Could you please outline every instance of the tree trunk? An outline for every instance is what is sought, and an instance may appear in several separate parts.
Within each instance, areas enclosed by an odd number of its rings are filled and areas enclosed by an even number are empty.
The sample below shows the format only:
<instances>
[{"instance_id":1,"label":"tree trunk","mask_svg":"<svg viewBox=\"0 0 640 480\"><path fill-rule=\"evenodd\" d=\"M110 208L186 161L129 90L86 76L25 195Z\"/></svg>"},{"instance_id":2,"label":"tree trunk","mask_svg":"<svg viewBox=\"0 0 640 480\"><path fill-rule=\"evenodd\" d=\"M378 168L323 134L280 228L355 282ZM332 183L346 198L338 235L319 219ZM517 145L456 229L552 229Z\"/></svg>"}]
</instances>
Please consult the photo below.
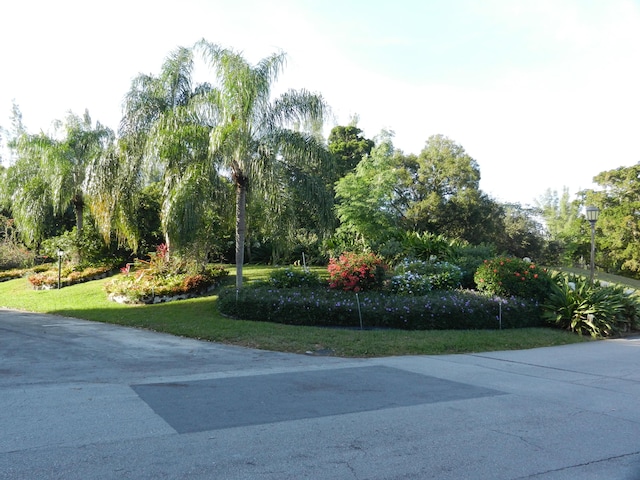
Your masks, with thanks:
<instances>
[{"instance_id":1,"label":"tree trunk","mask_svg":"<svg viewBox=\"0 0 640 480\"><path fill-rule=\"evenodd\" d=\"M83 258L81 250L81 244L83 229L84 203L81 196L77 196L73 203L75 212L76 220L76 250L73 254L72 260L76 263L81 263Z\"/></svg>"},{"instance_id":2,"label":"tree trunk","mask_svg":"<svg viewBox=\"0 0 640 480\"><path fill-rule=\"evenodd\" d=\"M242 287L242 280L244 257L244 252L246 229L246 181L236 181L236 249L235 253L236 261L236 288L239 289Z\"/></svg>"}]
</instances>

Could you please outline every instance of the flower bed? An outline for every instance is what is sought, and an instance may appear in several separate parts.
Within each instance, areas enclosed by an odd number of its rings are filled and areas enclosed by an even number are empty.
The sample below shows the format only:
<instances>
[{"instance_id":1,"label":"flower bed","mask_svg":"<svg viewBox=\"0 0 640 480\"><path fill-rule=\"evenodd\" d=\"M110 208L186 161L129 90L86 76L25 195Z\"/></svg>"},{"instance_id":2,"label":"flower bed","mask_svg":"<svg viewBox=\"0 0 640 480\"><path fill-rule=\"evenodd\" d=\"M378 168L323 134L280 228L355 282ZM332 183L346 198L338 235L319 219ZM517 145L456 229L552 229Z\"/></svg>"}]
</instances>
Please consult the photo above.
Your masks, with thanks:
<instances>
[{"instance_id":1,"label":"flower bed","mask_svg":"<svg viewBox=\"0 0 640 480\"><path fill-rule=\"evenodd\" d=\"M8 270L0 271L0 282L11 280L23 277L48 270L51 267L48 265L41 265L34 267L30 268L18 269L12 269Z\"/></svg>"},{"instance_id":2,"label":"flower bed","mask_svg":"<svg viewBox=\"0 0 640 480\"><path fill-rule=\"evenodd\" d=\"M222 267L216 266L209 266L197 273L185 272L164 272L141 264L138 270L128 267L122 270L121 274L105 284L105 289L111 301L130 304L142 304L159 303L195 297L205 294L213 290L222 279L228 275L228 271Z\"/></svg>"},{"instance_id":3,"label":"flower bed","mask_svg":"<svg viewBox=\"0 0 640 480\"><path fill-rule=\"evenodd\" d=\"M113 274L114 270L112 266L88 267L80 269L76 266L72 267L65 267L60 273L60 286L63 287L104 278ZM57 269L51 269L28 276L28 281L35 290L45 290L58 288L59 273Z\"/></svg>"}]
</instances>

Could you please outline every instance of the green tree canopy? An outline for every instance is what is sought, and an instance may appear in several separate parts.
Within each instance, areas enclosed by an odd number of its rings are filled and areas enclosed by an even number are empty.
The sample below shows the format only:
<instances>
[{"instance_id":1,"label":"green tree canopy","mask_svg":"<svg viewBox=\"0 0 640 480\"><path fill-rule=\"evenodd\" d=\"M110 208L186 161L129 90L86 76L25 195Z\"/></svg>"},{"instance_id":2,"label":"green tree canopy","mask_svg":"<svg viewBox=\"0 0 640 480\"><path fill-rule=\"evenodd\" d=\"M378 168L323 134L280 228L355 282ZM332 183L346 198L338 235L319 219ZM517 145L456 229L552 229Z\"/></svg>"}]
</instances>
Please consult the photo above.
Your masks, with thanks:
<instances>
[{"instance_id":1,"label":"green tree canopy","mask_svg":"<svg viewBox=\"0 0 640 480\"><path fill-rule=\"evenodd\" d=\"M33 136L23 132L14 142L17 155L17 160L8 173L8 184L12 194L11 202L13 215L21 231L29 242L36 243L42 240L51 208L55 214L61 215L68 207L72 207L75 214L78 239L82 234L86 203L91 200L86 191L86 179L95 162L110 147L114 140L114 132L97 122L94 127L88 112L81 117L70 112L64 122L54 122L55 134L50 136L42 133Z\"/></svg>"},{"instance_id":2,"label":"green tree canopy","mask_svg":"<svg viewBox=\"0 0 640 480\"><path fill-rule=\"evenodd\" d=\"M374 140L363 138L361 129L354 125L347 126L337 126L332 129L328 138L328 145L329 151L337 157L336 173L336 180L354 169L364 156L369 154L375 145Z\"/></svg>"},{"instance_id":3,"label":"green tree canopy","mask_svg":"<svg viewBox=\"0 0 640 480\"><path fill-rule=\"evenodd\" d=\"M602 266L619 271L635 277L640 277L640 163L629 167L622 167L600 173L593 180L604 189L598 192L587 192L587 198L588 202L600 208L601 212L596 225L598 232L596 239L598 245L597 252L597 263Z\"/></svg>"},{"instance_id":4,"label":"green tree canopy","mask_svg":"<svg viewBox=\"0 0 640 480\"><path fill-rule=\"evenodd\" d=\"M392 140L392 133L383 132L377 139L377 144L372 150L370 155L365 155L352 172L348 173L338 181L335 188L337 201L336 212L341 224L338 229L338 235L361 247L374 248L401 231L403 212L398 209L397 198L398 188L405 173L402 168L402 153L395 151Z\"/></svg>"},{"instance_id":5,"label":"green tree canopy","mask_svg":"<svg viewBox=\"0 0 640 480\"><path fill-rule=\"evenodd\" d=\"M585 226L581 211L583 202L579 199L571 200L568 188L564 187L561 196L555 191L547 190L544 195L539 198L536 203L542 217L548 237L548 247L551 251L550 261L566 265L572 265L589 254L589 240L585 235Z\"/></svg>"}]
</instances>

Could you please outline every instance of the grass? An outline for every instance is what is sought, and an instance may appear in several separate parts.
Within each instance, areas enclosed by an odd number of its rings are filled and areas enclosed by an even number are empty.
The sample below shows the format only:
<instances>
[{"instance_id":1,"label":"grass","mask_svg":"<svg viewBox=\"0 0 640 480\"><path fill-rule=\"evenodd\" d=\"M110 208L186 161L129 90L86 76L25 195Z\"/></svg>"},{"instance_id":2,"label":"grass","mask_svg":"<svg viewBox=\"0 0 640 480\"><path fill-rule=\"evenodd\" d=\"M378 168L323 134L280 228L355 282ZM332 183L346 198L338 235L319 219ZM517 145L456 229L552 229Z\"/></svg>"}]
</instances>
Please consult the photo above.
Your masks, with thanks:
<instances>
[{"instance_id":1,"label":"grass","mask_svg":"<svg viewBox=\"0 0 640 480\"><path fill-rule=\"evenodd\" d=\"M405 355L430 355L534 348L582 342L590 339L560 330L543 328L505 330L441 331L352 330L294 326L230 319L219 314L216 305L217 295L156 305L124 305L108 301L103 287L105 279L75 285L58 290L36 291L29 288L27 280L23 278L0 283L0 307L72 317L145 329L205 340L268 350L297 353L320 352L345 357L367 357ZM268 277L269 267L247 266L244 270L247 282ZM235 282L234 276L229 276L228 281Z\"/></svg>"},{"instance_id":2,"label":"grass","mask_svg":"<svg viewBox=\"0 0 640 480\"><path fill-rule=\"evenodd\" d=\"M610 274L605 272L595 271L594 274L594 279L598 281L624 285L637 290L640 290L640 280ZM559 267L554 269L561 272L576 274L588 278L590 275L590 271L585 269L570 267Z\"/></svg>"}]
</instances>

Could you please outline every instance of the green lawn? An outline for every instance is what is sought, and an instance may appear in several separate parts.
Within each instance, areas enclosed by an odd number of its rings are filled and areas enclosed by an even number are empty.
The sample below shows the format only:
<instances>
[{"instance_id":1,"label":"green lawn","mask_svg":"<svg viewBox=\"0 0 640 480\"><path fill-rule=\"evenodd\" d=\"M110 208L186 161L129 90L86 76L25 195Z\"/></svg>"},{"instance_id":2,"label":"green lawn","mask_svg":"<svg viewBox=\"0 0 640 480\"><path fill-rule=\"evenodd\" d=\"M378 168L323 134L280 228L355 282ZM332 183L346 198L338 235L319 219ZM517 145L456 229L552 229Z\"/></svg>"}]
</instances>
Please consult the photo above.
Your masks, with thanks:
<instances>
[{"instance_id":1,"label":"green lawn","mask_svg":"<svg viewBox=\"0 0 640 480\"><path fill-rule=\"evenodd\" d=\"M621 284L640 291L640 280L628 278L602 272L595 271L594 276L595 280L617 284ZM586 277L590 277L590 271L586 269L567 267L554 268L554 270L570 273Z\"/></svg>"},{"instance_id":2,"label":"green lawn","mask_svg":"<svg viewBox=\"0 0 640 480\"><path fill-rule=\"evenodd\" d=\"M108 301L103 288L105 279L66 287L60 290L33 291L24 278L0 283L0 307L66 316L153 330L183 336L229 344L286 352L322 352L345 357L364 357L418 354L422 355L460 353L532 348L582 342L590 339L559 330L542 328L511 330L473 331L422 331L354 330L291 326L262 322L229 319L219 315L216 305L217 295L156 305L124 305ZM247 266L244 271L247 281L264 278L270 270L266 267Z\"/></svg>"}]
</instances>

